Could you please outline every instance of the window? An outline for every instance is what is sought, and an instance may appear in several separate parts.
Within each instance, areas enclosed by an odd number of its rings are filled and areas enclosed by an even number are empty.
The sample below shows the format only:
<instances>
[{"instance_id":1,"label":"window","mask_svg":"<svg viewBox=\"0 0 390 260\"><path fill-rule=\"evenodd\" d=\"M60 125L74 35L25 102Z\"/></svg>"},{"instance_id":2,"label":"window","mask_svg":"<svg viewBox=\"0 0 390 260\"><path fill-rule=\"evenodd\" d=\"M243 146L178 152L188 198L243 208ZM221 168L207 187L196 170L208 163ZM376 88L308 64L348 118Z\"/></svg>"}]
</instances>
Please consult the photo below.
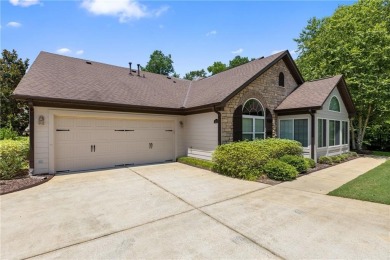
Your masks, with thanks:
<instances>
[{"instance_id":1,"label":"window","mask_svg":"<svg viewBox=\"0 0 390 260\"><path fill-rule=\"evenodd\" d=\"M329 121L329 146L341 145L340 144L340 121L330 120Z\"/></svg>"},{"instance_id":2,"label":"window","mask_svg":"<svg viewBox=\"0 0 390 260\"><path fill-rule=\"evenodd\" d=\"M342 144L348 144L348 122L346 121L342 121Z\"/></svg>"},{"instance_id":3,"label":"window","mask_svg":"<svg viewBox=\"0 0 390 260\"><path fill-rule=\"evenodd\" d=\"M279 134L280 138L287 139L295 140L300 142L304 148L308 146L308 119L291 119L289 120L280 120L280 129Z\"/></svg>"},{"instance_id":4,"label":"window","mask_svg":"<svg viewBox=\"0 0 390 260\"><path fill-rule=\"evenodd\" d=\"M284 75L281 71L279 74L279 86L284 87Z\"/></svg>"},{"instance_id":5,"label":"window","mask_svg":"<svg viewBox=\"0 0 390 260\"><path fill-rule=\"evenodd\" d=\"M244 140L265 139L265 122L264 111L263 107L260 102L255 99L249 99L244 105L242 113L242 139Z\"/></svg>"},{"instance_id":6,"label":"window","mask_svg":"<svg viewBox=\"0 0 390 260\"><path fill-rule=\"evenodd\" d=\"M340 112L340 104L338 98L335 96L333 96L330 102L329 109L329 110L333 111Z\"/></svg>"},{"instance_id":7,"label":"window","mask_svg":"<svg viewBox=\"0 0 390 260\"><path fill-rule=\"evenodd\" d=\"M318 147L326 147L326 119L318 119Z\"/></svg>"}]
</instances>

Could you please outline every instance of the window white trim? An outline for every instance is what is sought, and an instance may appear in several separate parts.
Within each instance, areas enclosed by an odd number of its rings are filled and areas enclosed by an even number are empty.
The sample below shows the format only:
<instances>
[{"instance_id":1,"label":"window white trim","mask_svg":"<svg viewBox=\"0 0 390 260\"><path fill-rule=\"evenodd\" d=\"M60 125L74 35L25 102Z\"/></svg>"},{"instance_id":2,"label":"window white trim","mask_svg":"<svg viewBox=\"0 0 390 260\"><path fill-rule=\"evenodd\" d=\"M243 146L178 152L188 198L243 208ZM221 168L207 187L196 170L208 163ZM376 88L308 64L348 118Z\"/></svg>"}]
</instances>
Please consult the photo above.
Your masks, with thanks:
<instances>
[{"instance_id":1,"label":"window white trim","mask_svg":"<svg viewBox=\"0 0 390 260\"><path fill-rule=\"evenodd\" d=\"M256 100L260 105L262 109L264 117L265 117L266 111L264 107L260 101L258 99L254 98L249 98L249 99L245 101L242 107L242 110L244 110L246 103L250 101L251 100Z\"/></svg>"},{"instance_id":2,"label":"window white trim","mask_svg":"<svg viewBox=\"0 0 390 260\"><path fill-rule=\"evenodd\" d=\"M341 104L339 98L335 95L334 95L330 98L329 103L328 110L333 112L340 113L341 113ZM339 111L330 109L330 106L333 98L337 98L336 99L339 105Z\"/></svg>"},{"instance_id":3,"label":"window white trim","mask_svg":"<svg viewBox=\"0 0 390 260\"><path fill-rule=\"evenodd\" d=\"M307 120L308 124L307 135L308 145L306 146L301 145L303 146L301 147L307 148L311 146L310 132L310 119L306 117L301 117L297 118L293 118L279 119L278 122L278 136L280 139L280 129L281 131L280 122L283 121L292 121L292 134L294 139L295 137L295 126L294 128L295 122L293 121L298 120Z\"/></svg>"},{"instance_id":4,"label":"window white trim","mask_svg":"<svg viewBox=\"0 0 390 260\"><path fill-rule=\"evenodd\" d=\"M318 149L322 149L328 147L329 139L329 123L327 118L317 117L316 120L316 134L315 132L316 140L316 146ZM324 144L320 148L319 143L319 124L319 120L325 120L326 124L325 130L325 134L326 140Z\"/></svg>"},{"instance_id":5,"label":"window white trim","mask_svg":"<svg viewBox=\"0 0 390 260\"><path fill-rule=\"evenodd\" d=\"M242 115L242 118L252 119L252 131L250 132L246 132L242 131L242 135L247 134L252 134L252 140L255 140L255 135L258 134L263 134L263 139L265 139L266 127L266 125L265 116L256 116L246 115ZM262 119L263 121L263 132L256 132L255 125L255 120L258 119Z\"/></svg>"},{"instance_id":6,"label":"window white trim","mask_svg":"<svg viewBox=\"0 0 390 260\"><path fill-rule=\"evenodd\" d=\"M328 147L339 147L345 145L347 144L342 144L342 122L346 120L332 119L328 119ZM335 122L334 126L336 126L336 122L338 122L340 123L339 140L339 144L330 145L330 121L334 121ZM336 140L336 134L335 132L334 140Z\"/></svg>"}]
</instances>

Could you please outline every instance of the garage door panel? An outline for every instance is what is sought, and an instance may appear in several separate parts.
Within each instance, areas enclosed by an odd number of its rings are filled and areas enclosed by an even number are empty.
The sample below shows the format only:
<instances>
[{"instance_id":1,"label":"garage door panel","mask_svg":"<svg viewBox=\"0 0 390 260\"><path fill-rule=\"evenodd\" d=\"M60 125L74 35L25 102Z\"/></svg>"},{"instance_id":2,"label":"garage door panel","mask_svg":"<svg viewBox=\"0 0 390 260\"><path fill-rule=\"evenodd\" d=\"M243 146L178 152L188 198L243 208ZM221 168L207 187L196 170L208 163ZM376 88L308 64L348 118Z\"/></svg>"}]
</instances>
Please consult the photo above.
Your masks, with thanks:
<instances>
[{"instance_id":1,"label":"garage door panel","mask_svg":"<svg viewBox=\"0 0 390 260\"><path fill-rule=\"evenodd\" d=\"M72 171L112 167L116 165L133 164L140 164L160 162L173 159L174 155L174 132L172 131L173 122L160 120L156 121L146 120L127 120L96 118L80 118L56 117L56 128L61 127L70 131L55 132L55 167L57 171L71 170ZM91 144L93 148L91 153Z\"/></svg>"}]
</instances>

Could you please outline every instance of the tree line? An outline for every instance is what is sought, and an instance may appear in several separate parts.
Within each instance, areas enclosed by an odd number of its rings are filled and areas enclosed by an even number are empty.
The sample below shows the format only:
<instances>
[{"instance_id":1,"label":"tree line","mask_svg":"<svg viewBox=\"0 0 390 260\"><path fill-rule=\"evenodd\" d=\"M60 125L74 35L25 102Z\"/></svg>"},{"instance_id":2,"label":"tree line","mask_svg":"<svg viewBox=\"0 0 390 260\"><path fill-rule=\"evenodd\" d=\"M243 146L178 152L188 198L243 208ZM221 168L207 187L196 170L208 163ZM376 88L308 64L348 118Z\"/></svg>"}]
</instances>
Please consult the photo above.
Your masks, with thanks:
<instances>
[{"instance_id":1,"label":"tree line","mask_svg":"<svg viewBox=\"0 0 390 260\"><path fill-rule=\"evenodd\" d=\"M150 72L178 78L181 76L176 73L173 66L173 62L171 54L166 55L160 50L155 50L150 56L150 58L143 70ZM242 57L238 55L231 60L226 64L220 61L215 61L212 65L208 66L207 71L212 75L219 73L228 69L236 67L246 63L255 59L255 58L250 59L247 57ZM183 79L192 80L198 78L202 78L207 77L207 72L203 69L188 72L184 75Z\"/></svg>"}]
</instances>

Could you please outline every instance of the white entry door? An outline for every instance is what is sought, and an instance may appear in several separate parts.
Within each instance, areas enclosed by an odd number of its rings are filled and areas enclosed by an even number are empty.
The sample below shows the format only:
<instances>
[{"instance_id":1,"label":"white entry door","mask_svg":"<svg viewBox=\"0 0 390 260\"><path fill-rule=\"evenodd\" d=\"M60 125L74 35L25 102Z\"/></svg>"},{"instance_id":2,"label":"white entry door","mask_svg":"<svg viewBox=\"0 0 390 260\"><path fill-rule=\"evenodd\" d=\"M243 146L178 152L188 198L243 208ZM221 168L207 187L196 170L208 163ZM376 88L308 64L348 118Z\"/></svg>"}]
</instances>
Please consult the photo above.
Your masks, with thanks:
<instances>
[{"instance_id":1,"label":"white entry door","mask_svg":"<svg viewBox=\"0 0 390 260\"><path fill-rule=\"evenodd\" d=\"M174 136L173 121L161 120L128 120L97 118L67 117L55 117L55 150L55 168L57 172L83 170L113 167L117 166L142 164L162 162L174 160Z\"/></svg>"}]
</instances>

